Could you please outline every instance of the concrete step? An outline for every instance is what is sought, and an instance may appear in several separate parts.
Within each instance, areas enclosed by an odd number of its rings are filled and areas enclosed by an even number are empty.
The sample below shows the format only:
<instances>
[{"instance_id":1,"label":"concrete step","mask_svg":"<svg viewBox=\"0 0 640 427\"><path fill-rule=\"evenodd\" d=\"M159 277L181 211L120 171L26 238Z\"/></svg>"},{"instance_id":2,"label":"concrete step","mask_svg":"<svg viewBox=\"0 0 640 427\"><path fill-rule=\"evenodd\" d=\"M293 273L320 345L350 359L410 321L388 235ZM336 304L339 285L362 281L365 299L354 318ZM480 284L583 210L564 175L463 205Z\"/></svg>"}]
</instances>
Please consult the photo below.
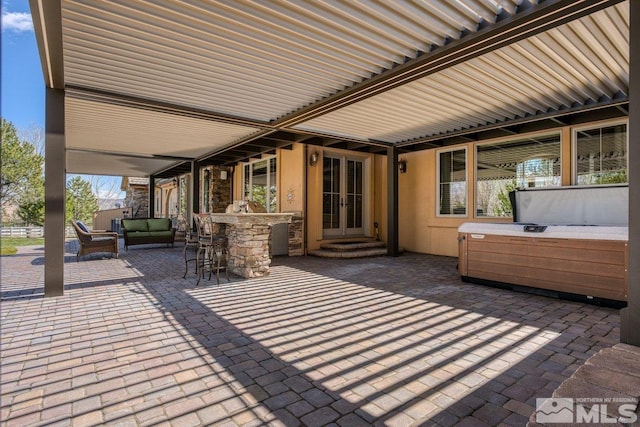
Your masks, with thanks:
<instances>
[{"instance_id":1,"label":"concrete step","mask_svg":"<svg viewBox=\"0 0 640 427\"><path fill-rule=\"evenodd\" d=\"M357 250L386 248L385 242L379 241L345 241L343 242L339 242L325 243L321 245L321 249L328 250L344 252Z\"/></svg>"},{"instance_id":2,"label":"concrete step","mask_svg":"<svg viewBox=\"0 0 640 427\"><path fill-rule=\"evenodd\" d=\"M309 255L314 256L329 258L357 258L368 257L383 256L387 254L387 250L386 247L378 247L369 249L366 248L362 249L343 250L321 249L307 252Z\"/></svg>"}]
</instances>

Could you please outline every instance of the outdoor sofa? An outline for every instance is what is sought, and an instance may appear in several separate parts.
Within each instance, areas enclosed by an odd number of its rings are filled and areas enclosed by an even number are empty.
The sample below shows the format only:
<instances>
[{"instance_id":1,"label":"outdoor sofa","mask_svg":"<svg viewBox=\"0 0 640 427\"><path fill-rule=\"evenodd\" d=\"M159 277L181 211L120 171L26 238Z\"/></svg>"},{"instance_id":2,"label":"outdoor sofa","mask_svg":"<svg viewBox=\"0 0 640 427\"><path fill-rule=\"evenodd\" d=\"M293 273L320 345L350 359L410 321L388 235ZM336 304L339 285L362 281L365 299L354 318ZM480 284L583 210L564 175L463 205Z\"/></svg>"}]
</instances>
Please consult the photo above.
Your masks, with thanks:
<instances>
[{"instance_id":1,"label":"outdoor sofa","mask_svg":"<svg viewBox=\"0 0 640 427\"><path fill-rule=\"evenodd\" d=\"M172 227L171 219L167 218L135 218L133 219L121 219L121 229L124 239L125 249L128 250L128 246L144 244L157 244L164 243L174 245L176 229Z\"/></svg>"}]
</instances>

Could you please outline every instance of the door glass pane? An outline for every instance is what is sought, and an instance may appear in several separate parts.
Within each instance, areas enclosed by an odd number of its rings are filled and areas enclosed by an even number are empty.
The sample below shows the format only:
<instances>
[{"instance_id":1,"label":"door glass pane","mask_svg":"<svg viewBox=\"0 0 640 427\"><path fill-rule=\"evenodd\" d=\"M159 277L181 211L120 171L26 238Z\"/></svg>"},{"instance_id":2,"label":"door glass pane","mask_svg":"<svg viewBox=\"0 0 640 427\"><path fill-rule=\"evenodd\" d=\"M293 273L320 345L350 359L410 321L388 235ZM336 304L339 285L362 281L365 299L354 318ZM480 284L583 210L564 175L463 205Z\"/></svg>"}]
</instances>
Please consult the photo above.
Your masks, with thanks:
<instances>
[{"instance_id":1,"label":"door glass pane","mask_svg":"<svg viewBox=\"0 0 640 427\"><path fill-rule=\"evenodd\" d=\"M339 159L333 159L325 156L323 159L323 229L338 229L340 226L339 222L340 218L339 215L340 211L339 200L340 195L339 190L340 164Z\"/></svg>"},{"instance_id":2,"label":"door glass pane","mask_svg":"<svg viewBox=\"0 0 640 427\"><path fill-rule=\"evenodd\" d=\"M323 197L323 229L339 229L339 195L325 194Z\"/></svg>"},{"instance_id":3,"label":"door glass pane","mask_svg":"<svg viewBox=\"0 0 640 427\"><path fill-rule=\"evenodd\" d=\"M332 193L340 193L340 159L329 159L331 170L332 178L331 176L332 182Z\"/></svg>"},{"instance_id":4,"label":"door glass pane","mask_svg":"<svg viewBox=\"0 0 640 427\"><path fill-rule=\"evenodd\" d=\"M357 160L351 160L344 157L333 158L325 155L323 159L323 230L329 231L328 236L337 236L353 234L359 234L363 232L364 214L364 193L364 162Z\"/></svg>"},{"instance_id":5,"label":"door glass pane","mask_svg":"<svg viewBox=\"0 0 640 427\"><path fill-rule=\"evenodd\" d=\"M362 172L362 161L347 160L347 183L346 187L347 213L347 228L362 228L362 190L363 186L362 183L363 179Z\"/></svg>"}]
</instances>

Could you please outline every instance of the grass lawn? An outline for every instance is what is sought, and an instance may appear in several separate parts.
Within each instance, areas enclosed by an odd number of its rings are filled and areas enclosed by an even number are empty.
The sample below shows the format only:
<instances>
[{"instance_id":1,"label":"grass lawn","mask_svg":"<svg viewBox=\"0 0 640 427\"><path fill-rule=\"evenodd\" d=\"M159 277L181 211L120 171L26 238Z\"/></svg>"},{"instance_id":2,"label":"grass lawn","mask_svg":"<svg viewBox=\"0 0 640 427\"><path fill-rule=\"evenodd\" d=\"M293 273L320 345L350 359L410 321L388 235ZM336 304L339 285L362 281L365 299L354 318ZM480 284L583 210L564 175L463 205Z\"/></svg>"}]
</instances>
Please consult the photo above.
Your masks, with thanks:
<instances>
[{"instance_id":1,"label":"grass lawn","mask_svg":"<svg viewBox=\"0 0 640 427\"><path fill-rule=\"evenodd\" d=\"M9 237L4 237L0 239L0 256L11 255L17 253L17 246L44 245L44 238L31 238Z\"/></svg>"}]
</instances>

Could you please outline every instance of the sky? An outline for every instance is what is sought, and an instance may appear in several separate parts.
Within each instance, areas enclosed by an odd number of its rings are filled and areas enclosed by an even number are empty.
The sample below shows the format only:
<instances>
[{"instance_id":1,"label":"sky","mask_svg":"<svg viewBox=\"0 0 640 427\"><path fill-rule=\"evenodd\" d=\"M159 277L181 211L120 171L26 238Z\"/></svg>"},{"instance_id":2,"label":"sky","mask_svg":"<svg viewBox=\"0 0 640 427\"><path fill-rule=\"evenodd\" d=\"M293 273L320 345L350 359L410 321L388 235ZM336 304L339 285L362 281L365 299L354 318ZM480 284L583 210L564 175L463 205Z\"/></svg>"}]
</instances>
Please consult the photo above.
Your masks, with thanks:
<instances>
[{"instance_id":1,"label":"sky","mask_svg":"<svg viewBox=\"0 0 640 427\"><path fill-rule=\"evenodd\" d=\"M45 84L29 8L28 0L2 0L1 43L1 58L0 115L12 123L18 130L27 128L34 125L44 129L45 121ZM115 188L119 189L121 177L101 177L100 182L104 183L105 188L111 189ZM124 193L118 192L115 196L119 198L124 198ZM104 193L97 196L104 197Z\"/></svg>"}]
</instances>

